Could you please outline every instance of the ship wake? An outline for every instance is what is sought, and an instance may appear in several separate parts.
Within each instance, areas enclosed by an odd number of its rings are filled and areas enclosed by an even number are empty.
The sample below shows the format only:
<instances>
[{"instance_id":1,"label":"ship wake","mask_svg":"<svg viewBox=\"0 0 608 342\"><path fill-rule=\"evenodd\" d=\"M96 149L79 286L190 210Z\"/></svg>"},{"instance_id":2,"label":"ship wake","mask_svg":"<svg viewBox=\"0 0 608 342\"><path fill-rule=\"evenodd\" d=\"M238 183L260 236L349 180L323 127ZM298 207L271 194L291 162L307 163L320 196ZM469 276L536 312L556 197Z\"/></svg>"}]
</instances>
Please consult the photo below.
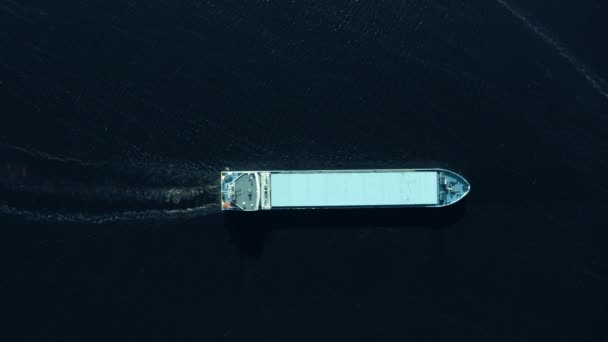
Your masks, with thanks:
<instances>
[{"instance_id":1,"label":"ship wake","mask_svg":"<svg viewBox=\"0 0 608 342\"><path fill-rule=\"evenodd\" d=\"M9 145L0 145L0 213L37 221L101 223L117 221L166 220L181 220L210 214L219 211L219 186L217 178L219 171L201 163L170 160L138 160L132 159L119 163L94 163L72 158L66 158Z\"/></svg>"},{"instance_id":2,"label":"ship wake","mask_svg":"<svg viewBox=\"0 0 608 342\"><path fill-rule=\"evenodd\" d=\"M608 99L608 92L605 79L604 80L579 59L559 40L553 36L545 29L530 18L520 10L514 6L503 0L497 0L498 3L520 21L537 36L558 52L558 54L574 67L575 70L585 78L597 93Z\"/></svg>"}]
</instances>

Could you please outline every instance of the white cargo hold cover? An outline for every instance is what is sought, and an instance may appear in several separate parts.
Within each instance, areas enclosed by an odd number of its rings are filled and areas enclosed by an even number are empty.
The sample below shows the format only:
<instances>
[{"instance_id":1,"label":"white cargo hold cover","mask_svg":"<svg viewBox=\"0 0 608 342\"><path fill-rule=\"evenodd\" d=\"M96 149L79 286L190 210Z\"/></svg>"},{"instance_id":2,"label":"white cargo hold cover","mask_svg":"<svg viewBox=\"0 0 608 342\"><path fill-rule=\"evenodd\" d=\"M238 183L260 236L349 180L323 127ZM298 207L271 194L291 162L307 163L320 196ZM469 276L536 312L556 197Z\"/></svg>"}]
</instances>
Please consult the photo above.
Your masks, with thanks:
<instances>
[{"instance_id":1,"label":"white cargo hold cover","mask_svg":"<svg viewBox=\"0 0 608 342\"><path fill-rule=\"evenodd\" d=\"M289 207L293 208L320 207L367 206L422 205L432 205L438 203L438 175L437 171L399 172L381 172L367 171L359 172L337 171L328 171L324 172L282 173L272 173L270 177L271 187L271 207Z\"/></svg>"}]
</instances>

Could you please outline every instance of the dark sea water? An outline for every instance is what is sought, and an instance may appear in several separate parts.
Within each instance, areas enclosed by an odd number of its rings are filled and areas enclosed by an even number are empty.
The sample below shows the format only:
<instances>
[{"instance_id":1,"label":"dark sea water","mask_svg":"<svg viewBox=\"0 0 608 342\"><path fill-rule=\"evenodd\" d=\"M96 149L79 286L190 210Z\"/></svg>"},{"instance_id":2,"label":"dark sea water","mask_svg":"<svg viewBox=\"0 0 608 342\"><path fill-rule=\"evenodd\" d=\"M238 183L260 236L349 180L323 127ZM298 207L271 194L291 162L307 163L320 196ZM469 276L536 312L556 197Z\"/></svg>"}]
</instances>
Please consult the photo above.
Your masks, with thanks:
<instances>
[{"instance_id":1,"label":"dark sea water","mask_svg":"<svg viewBox=\"0 0 608 342\"><path fill-rule=\"evenodd\" d=\"M4 340L73 340L334 341L608 341L608 46L608 2L593 0L551 2L510 0L482 1L318 1L30 1L0 0L0 289ZM220 169L400 168L413 165L445 167L463 174L473 186L467 201L455 211L416 212L399 210L255 217L250 220L225 218L217 208Z\"/></svg>"}]
</instances>

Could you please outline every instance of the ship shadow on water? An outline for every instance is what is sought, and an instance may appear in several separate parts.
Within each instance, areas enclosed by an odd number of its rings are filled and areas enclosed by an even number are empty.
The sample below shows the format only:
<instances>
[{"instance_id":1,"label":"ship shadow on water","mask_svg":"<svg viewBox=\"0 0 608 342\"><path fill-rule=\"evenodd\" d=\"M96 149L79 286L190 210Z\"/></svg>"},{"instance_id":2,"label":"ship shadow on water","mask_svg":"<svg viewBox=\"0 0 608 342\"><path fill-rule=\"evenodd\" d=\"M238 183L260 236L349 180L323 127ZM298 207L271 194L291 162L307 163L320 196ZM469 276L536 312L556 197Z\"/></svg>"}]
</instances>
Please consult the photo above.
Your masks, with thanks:
<instances>
[{"instance_id":1,"label":"ship shadow on water","mask_svg":"<svg viewBox=\"0 0 608 342\"><path fill-rule=\"evenodd\" d=\"M306 210L284 210L262 211L248 213L244 212L224 212L224 225L232 241L242 254L255 257L261 257L265 245L270 239L273 231L299 229L317 229L320 235L323 230L336 229L386 228L399 229L424 228L429 229L448 229L461 220L465 213L466 207L466 199L447 207L439 208L380 208L358 209L328 209Z\"/></svg>"}]
</instances>

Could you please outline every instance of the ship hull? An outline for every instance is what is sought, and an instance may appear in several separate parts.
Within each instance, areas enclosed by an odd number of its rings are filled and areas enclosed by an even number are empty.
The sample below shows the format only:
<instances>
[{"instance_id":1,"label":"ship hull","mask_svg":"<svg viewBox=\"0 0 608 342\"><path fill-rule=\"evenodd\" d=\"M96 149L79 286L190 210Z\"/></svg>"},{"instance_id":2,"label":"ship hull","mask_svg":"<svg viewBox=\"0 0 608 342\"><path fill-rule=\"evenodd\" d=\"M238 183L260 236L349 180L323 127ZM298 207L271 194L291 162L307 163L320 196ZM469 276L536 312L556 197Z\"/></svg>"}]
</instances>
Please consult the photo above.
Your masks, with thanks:
<instances>
[{"instance_id":1,"label":"ship hull","mask_svg":"<svg viewBox=\"0 0 608 342\"><path fill-rule=\"evenodd\" d=\"M225 171L221 173L221 183L222 195L221 202L222 210L254 211L261 210L295 209L383 208L406 207L443 207L458 202L470 192L470 184L461 176L454 172L443 169L370 169L368 170L303 170L281 171Z\"/></svg>"}]
</instances>

